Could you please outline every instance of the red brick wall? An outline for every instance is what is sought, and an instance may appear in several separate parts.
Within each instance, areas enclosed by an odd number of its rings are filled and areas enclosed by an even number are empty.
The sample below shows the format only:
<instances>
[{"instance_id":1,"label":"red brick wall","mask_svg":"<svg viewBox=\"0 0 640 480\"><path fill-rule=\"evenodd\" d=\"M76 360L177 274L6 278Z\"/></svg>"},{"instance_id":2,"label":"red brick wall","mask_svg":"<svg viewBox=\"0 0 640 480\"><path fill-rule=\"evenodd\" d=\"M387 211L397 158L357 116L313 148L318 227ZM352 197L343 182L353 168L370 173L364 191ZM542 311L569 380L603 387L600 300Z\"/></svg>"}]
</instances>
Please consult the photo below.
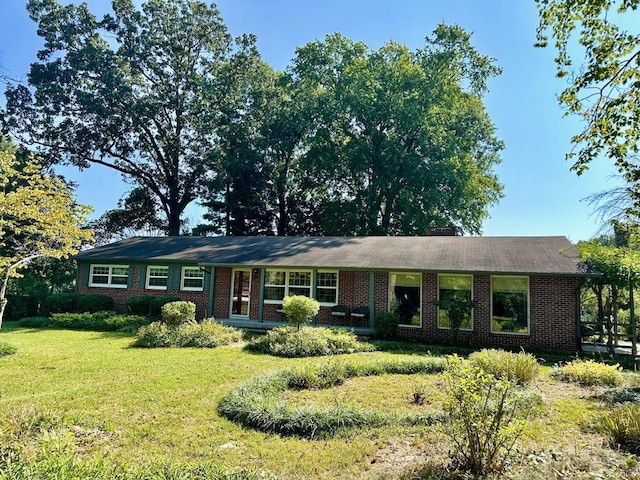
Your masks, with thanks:
<instances>
[{"instance_id":1,"label":"red brick wall","mask_svg":"<svg viewBox=\"0 0 640 480\"><path fill-rule=\"evenodd\" d=\"M213 315L215 319L225 319L229 318L230 310L231 286L232 282L232 269L228 267L215 267L215 277L214 298Z\"/></svg>"}]
</instances>

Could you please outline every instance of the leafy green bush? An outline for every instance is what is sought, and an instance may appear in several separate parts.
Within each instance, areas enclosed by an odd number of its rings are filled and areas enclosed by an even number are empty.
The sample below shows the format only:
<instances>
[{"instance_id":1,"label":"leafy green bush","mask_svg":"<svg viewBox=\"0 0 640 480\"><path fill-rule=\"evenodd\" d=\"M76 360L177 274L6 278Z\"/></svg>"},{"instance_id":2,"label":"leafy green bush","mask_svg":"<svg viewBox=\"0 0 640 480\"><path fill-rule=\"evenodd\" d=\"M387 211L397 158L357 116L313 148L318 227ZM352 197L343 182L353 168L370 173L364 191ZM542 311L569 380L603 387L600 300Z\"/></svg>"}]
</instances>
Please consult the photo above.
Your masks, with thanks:
<instances>
[{"instance_id":1,"label":"leafy green bush","mask_svg":"<svg viewBox=\"0 0 640 480\"><path fill-rule=\"evenodd\" d=\"M599 430L607 436L612 446L621 448L635 454L640 454L640 405L622 405L609 410L605 411L599 422Z\"/></svg>"},{"instance_id":2,"label":"leafy green bush","mask_svg":"<svg viewBox=\"0 0 640 480\"><path fill-rule=\"evenodd\" d=\"M172 327L167 326L164 322L154 322L139 329L133 346L145 348L185 347L211 348L236 342L242 340L242 333L235 328L218 323L211 318L200 323L188 323Z\"/></svg>"},{"instance_id":3,"label":"leafy green bush","mask_svg":"<svg viewBox=\"0 0 640 480\"><path fill-rule=\"evenodd\" d=\"M51 324L53 327L77 330L106 331L136 331L138 327L144 325L148 322L145 317L130 315L116 315L115 312L96 312L92 313L60 313L52 315L51 320Z\"/></svg>"},{"instance_id":4,"label":"leafy green bush","mask_svg":"<svg viewBox=\"0 0 640 480\"><path fill-rule=\"evenodd\" d=\"M168 327L176 327L183 324L195 322L195 316L196 306L193 302L181 301L175 301L163 305L161 309L161 319Z\"/></svg>"},{"instance_id":5,"label":"leafy green bush","mask_svg":"<svg viewBox=\"0 0 640 480\"><path fill-rule=\"evenodd\" d=\"M121 314L107 317L104 321L109 328L107 329L124 332L136 332L141 327L148 324L147 317L136 315L127 315Z\"/></svg>"},{"instance_id":6,"label":"leafy green bush","mask_svg":"<svg viewBox=\"0 0 640 480\"><path fill-rule=\"evenodd\" d=\"M41 314L48 316L54 313L69 313L77 311L77 302L79 295L76 293L58 293L47 296L43 302L41 309Z\"/></svg>"},{"instance_id":7,"label":"leafy green bush","mask_svg":"<svg viewBox=\"0 0 640 480\"><path fill-rule=\"evenodd\" d=\"M525 431L528 420L540 403L540 398L507 378L498 378L484 371L473 363L462 360L456 356L451 356L444 376L446 397L445 409L448 414L445 431L454 444L454 463L458 468L469 471L475 475L484 475L501 470L510 459L516 442Z\"/></svg>"},{"instance_id":8,"label":"leafy green bush","mask_svg":"<svg viewBox=\"0 0 640 480\"><path fill-rule=\"evenodd\" d=\"M25 328L46 328L51 326L51 319L48 317L43 317L37 316L35 317L27 317L23 318L16 322L17 326Z\"/></svg>"},{"instance_id":9,"label":"leafy green bush","mask_svg":"<svg viewBox=\"0 0 640 480\"><path fill-rule=\"evenodd\" d=\"M299 330L303 324L309 323L314 316L318 314L319 308L319 301L300 295L294 295L283 298L283 312L289 322L295 324Z\"/></svg>"},{"instance_id":10,"label":"leafy green bush","mask_svg":"<svg viewBox=\"0 0 640 480\"><path fill-rule=\"evenodd\" d=\"M371 344L359 342L353 332L344 329L317 327L303 327L299 329L295 327L279 327L269 331L264 336L256 338L245 347L249 350L279 356L292 358L318 356L352 353L376 350Z\"/></svg>"},{"instance_id":11,"label":"leafy green bush","mask_svg":"<svg viewBox=\"0 0 640 480\"><path fill-rule=\"evenodd\" d=\"M640 387L620 387L618 388L612 388L605 391L600 395L600 398L611 403L633 403L640 404Z\"/></svg>"},{"instance_id":12,"label":"leafy green bush","mask_svg":"<svg viewBox=\"0 0 640 480\"><path fill-rule=\"evenodd\" d=\"M113 298L107 295L99 294L93 294L89 295L78 295L76 306L76 311L80 313L88 312L91 313L114 310L114 302Z\"/></svg>"},{"instance_id":13,"label":"leafy green bush","mask_svg":"<svg viewBox=\"0 0 640 480\"><path fill-rule=\"evenodd\" d=\"M539 374L540 368L536 358L532 355L524 352L514 353L501 350L491 349L485 349L473 353L468 357L472 364L493 375L499 378L504 378L524 384L535 380Z\"/></svg>"},{"instance_id":14,"label":"leafy green bush","mask_svg":"<svg viewBox=\"0 0 640 480\"><path fill-rule=\"evenodd\" d=\"M567 382L572 382L587 386L597 386L608 385L615 386L621 384L623 379L621 371L623 369L617 364L613 365L609 365L597 362L590 359L587 360L577 359L559 367L554 367L551 373L552 377Z\"/></svg>"},{"instance_id":15,"label":"leafy green bush","mask_svg":"<svg viewBox=\"0 0 640 480\"><path fill-rule=\"evenodd\" d=\"M177 301L181 301L181 298L174 296L160 296L158 297L154 297L149 303L149 315L155 317L161 315L161 310L164 305L168 303Z\"/></svg>"},{"instance_id":16,"label":"leafy green bush","mask_svg":"<svg viewBox=\"0 0 640 480\"><path fill-rule=\"evenodd\" d=\"M400 323L400 316L395 312L378 312L375 316L374 321L375 335L377 338L389 340L392 339L397 338L398 331L398 327Z\"/></svg>"},{"instance_id":17,"label":"leafy green bush","mask_svg":"<svg viewBox=\"0 0 640 480\"><path fill-rule=\"evenodd\" d=\"M150 302L158 297L147 295L140 295L136 296L130 297L125 301L125 308L128 313L135 315L141 315L143 316L150 315Z\"/></svg>"},{"instance_id":18,"label":"leafy green bush","mask_svg":"<svg viewBox=\"0 0 640 480\"><path fill-rule=\"evenodd\" d=\"M4 314L4 319L7 321L15 321L25 317L38 315L39 309L39 299L34 295L15 295L10 294L6 295L7 303Z\"/></svg>"},{"instance_id":19,"label":"leafy green bush","mask_svg":"<svg viewBox=\"0 0 640 480\"><path fill-rule=\"evenodd\" d=\"M11 355L17 352L17 347L9 343L2 340L0 340L0 357Z\"/></svg>"}]
</instances>

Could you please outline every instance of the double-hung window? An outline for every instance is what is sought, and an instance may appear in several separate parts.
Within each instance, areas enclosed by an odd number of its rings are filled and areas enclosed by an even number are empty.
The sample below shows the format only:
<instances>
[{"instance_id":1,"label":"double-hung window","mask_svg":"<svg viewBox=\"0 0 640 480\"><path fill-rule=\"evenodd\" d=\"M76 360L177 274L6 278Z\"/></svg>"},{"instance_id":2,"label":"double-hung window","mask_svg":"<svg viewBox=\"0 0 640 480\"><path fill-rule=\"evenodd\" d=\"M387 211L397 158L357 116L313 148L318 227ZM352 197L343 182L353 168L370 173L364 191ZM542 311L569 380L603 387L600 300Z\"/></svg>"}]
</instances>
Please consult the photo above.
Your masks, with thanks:
<instances>
[{"instance_id":1,"label":"double-hung window","mask_svg":"<svg viewBox=\"0 0 640 480\"><path fill-rule=\"evenodd\" d=\"M149 289L166 290L168 282L169 268L168 266L148 266L147 269L146 288Z\"/></svg>"},{"instance_id":2,"label":"double-hung window","mask_svg":"<svg viewBox=\"0 0 640 480\"><path fill-rule=\"evenodd\" d=\"M438 328L456 328L452 323L457 323L457 328L464 330L473 330L473 321L472 308L460 308L471 304L472 294L473 276L469 275L440 274L438 277L438 299L440 303L438 310Z\"/></svg>"},{"instance_id":3,"label":"double-hung window","mask_svg":"<svg viewBox=\"0 0 640 480\"><path fill-rule=\"evenodd\" d=\"M322 304L330 304L334 305L338 303L338 271L318 271L316 279L315 297L318 302Z\"/></svg>"},{"instance_id":4,"label":"double-hung window","mask_svg":"<svg viewBox=\"0 0 640 480\"><path fill-rule=\"evenodd\" d=\"M492 304L491 315L491 332L496 333L529 334L529 278L520 276L492 276L491 281Z\"/></svg>"},{"instance_id":5,"label":"double-hung window","mask_svg":"<svg viewBox=\"0 0 640 480\"><path fill-rule=\"evenodd\" d=\"M90 270L90 275L89 286L99 287L122 288L127 288L128 283L129 267L128 265L91 265Z\"/></svg>"},{"instance_id":6,"label":"double-hung window","mask_svg":"<svg viewBox=\"0 0 640 480\"><path fill-rule=\"evenodd\" d=\"M202 291L204 288L204 271L199 267L183 267L181 277L181 290L190 291Z\"/></svg>"},{"instance_id":7,"label":"double-hung window","mask_svg":"<svg viewBox=\"0 0 640 480\"><path fill-rule=\"evenodd\" d=\"M280 303L286 297L292 295L301 295L311 297L312 272L304 270L299 271L295 270L287 271L283 270L267 269L265 273L264 300L271 303Z\"/></svg>"}]
</instances>

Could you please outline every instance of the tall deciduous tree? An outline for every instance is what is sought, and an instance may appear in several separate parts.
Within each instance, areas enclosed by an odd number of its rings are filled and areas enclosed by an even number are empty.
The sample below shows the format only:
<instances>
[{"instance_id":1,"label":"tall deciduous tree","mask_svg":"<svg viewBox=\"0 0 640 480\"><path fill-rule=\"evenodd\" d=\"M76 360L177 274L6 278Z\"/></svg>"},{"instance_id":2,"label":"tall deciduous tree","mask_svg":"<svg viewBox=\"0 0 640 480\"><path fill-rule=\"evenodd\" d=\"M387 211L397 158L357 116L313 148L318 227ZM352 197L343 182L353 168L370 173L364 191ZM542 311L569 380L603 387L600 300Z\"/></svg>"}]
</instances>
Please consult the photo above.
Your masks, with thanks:
<instances>
[{"instance_id":1,"label":"tall deciduous tree","mask_svg":"<svg viewBox=\"0 0 640 480\"><path fill-rule=\"evenodd\" d=\"M640 19L637 10L640 2L636 0L536 0L541 19L537 31L537 46L547 46L550 32L558 52L556 59L557 77L568 77L569 85L558 97L560 104L567 107L567 115L576 115L584 121L584 129L572 137L573 149L566 156L573 162L572 169L579 175L588 169L590 163L601 154L611 158L630 187L621 192L629 197L632 206L625 209L637 216L640 212L640 164L638 156L638 142L640 138L640 34L637 29ZM574 68L571 52L575 49L584 60L584 64Z\"/></svg>"},{"instance_id":2,"label":"tall deciduous tree","mask_svg":"<svg viewBox=\"0 0 640 480\"><path fill-rule=\"evenodd\" d=\"M34 160L30 160L23 164L17 162L15 155L5 151L0 152L0 328L7 302L6 297L7 287L10 277L14 276L32 260L42 257L64 258L77 252L82 243L92 239L92 232L81 227L90 211L89 207L77 204L72 194L65 184L58 179L43 173L42 166Z\"/></svg>"},{"instance_id":3,"label":"tall deciduous tree","mask_svg":"<svg viewBox=\"0 0 640 480\"><path fill-rule=\"evenodd\" d=\"M84 168L92 164L100 164L119 171L135 185L148 189L167 218L167 232L171 235L179 234L182 214L187 206L204 193L204 184L217 174L219 149L218 132L220 113L236 107L230 103L237 98L236 89L243 81L243 76L253 68L257 56L252 35L232 40L216 8L199 1L181 0L147 0L138 12L131 0L112 0L112 13L100 19L91 14L86 4L61 6L56 0L30 0L27 7L32 19L38 23L38 33L46 43L29 73L29 87L11 86L7 91L5 126L25 143L40 146L42 154L63 159Z\"/></svg>"}]
</instances>

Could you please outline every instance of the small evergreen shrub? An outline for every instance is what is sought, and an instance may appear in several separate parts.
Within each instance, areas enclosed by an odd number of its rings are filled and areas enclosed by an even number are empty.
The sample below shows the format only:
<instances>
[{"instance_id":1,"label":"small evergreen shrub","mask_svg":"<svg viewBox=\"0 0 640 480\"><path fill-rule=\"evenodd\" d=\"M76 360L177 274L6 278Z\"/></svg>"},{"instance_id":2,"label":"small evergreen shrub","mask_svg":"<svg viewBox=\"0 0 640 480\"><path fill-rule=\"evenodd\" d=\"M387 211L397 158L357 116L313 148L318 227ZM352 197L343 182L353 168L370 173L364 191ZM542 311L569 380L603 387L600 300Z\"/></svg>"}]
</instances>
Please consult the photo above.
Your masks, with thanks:
<instances>
[{"instance_id":1,"label":"small evergreen shrub","mask_svg":"<svg viewBox=\"0 0 640 480\"><path fill-rule=\"evenodd\" d=\"M48 317L34 316L36 317L27 317L23 318L16 322L16 325L23 328L46 328L51 326L51 319Z\"/></svg>"},{"instance_id":2,"label":"small evergreen shrub","mask_svg":"<svg viewBox=\"0 0 640 480\"><path fill-rule=\"evenodd\" d=\"M151 348L183 347L212 348L237 342L242 339L242 333L235 328L218 323L211 318L200 323L184 323L171 328L163 322L154 322L139 329L137 333L137 337L133 345L134 347Z\"/></svg>"},{"instance_id":3,"label":"small evergreen shrub","mask_svg":"<svg viewBox=\"0 0 640 480\"><path fill-rule=\"evenodd\" d=\"M158 297L147 295L140 295L136 296L130 297L125 301L125 308L127 312L134 315L138 315L145 316L150 315L150 302Z\"/></svg>"},{"instance_id":4,"label":"small evergreen shrub","mask_svg":"<svg viewBox=\"0 0 640 480\"><path fill-rule=\"evenodd\" d=\"M615 447L619 447L634 454L640 454L640 405L622 405L606 411L599 421L599 430L607 436L611 445Z\"/></svg>"},{"instance_id":5,"label":"small evergreen shrub","mask_svg":"<svg viewBox=\"0 0 640 480\"><path fill-rule=\"evenodd\" d=\"M59 293L53 294L45 298L42 305L42 315L48 316L54 313L71 313L77 311L77 302L79 295L76 293Z\"/></svg>"},{"instance_id":6,"label":"small evergreen shrub","mask_svg":"<svg viewBox=\"0 0 640 480\"><path fill-rule=\"evenodd\" d=\"M599 397L610 403L631 403L640 404L640 387L620 387L618 388L612 388L605 391Z\"/></svg>"},{"instance_id":7,"label":"small evergreen shrub","mask_svg":"<svg viewBox=\"0 0 640 480\"><path fill-rule=\"evenodd\" d=\"M289 322L297 326L298 330L303 325L310 322L312 318L318 314L319 310L319 301L300 295L293 295L283 299L283 312Z\"/></svg>"},{"instance_id":8,"label":"small evergreen shrub","mask_svg":"<svg viewBox=\"0 0 640 480\"><path fill-rule=\"evenodd\" d=\"M562 366L554 368L551 373L551 377L567 382L572 382L587 386L601 386L608 385L612 386L621 385L623 378L621 371L622 369L619 364L609 365L597 362L590 359L586 360L577 359Z\"/></svg>"},{"instance_id":9,"label":"small evergreen shrub","mask_svg":"<svg viewBox=\"0 0 640 480\"><path fill-rule=\"evenodd\" d=\"M17 349L17 347L9 343L2 340L0 340L0 357L12 355L12 354L16 353Z\"/></svg>"},{"instance_id":10,"label":"small evergreen shrub","mask_svg":"<svg viewBox=\"0 0 640 480\"><path fill-rule=\"evenodd\" d=\"M102 294L92 294L90 295L78 295L76 306L76 311L80 313L88 312L91 313L114 310L114 301L112 297Z\"/></svg>"},{"instance_id":11,"label":"small evergreen shrub","mask_svg":"<svg viewBox=\"0 0 640 480\"><path fill-rule=\"evenodd\" d=\"M374 319L375 336L380 339L390 340L397 338L398 332L398 327L400 323L400 316L395 312L377 312Z\"/></svg>"},{"instance_id":12,"label":"small evergreen shrub","mask_svg":"<svg viewBox=\"0 0 640 480\"><path fill-rule=\"evenodd\" d=\"M264 336L256 338L245 347L249 350L284 357L293 358L332 355L370 351L376 350L374 346L367 343L359 342L356 336L353 332L344 329L317 327L279 327L269 331Z\"/></svg>"},{"instance_id":13,"label":"small evergreen shrub","mask_svg":"<svg viewBox=\"0 0 640 480\"><path fill-rule=\"evenodd\" d=\"M84 330L103 331L110 330L105 319L116 314L113 312L95 312L93 313L56 313L51 316L51 322L53 327L77 330Z\"/></svg>"},{"instance_id":14,"label":"small evergreen shrub","mask_svg":"<svg viewBox=\"0 0 640 480\"><path fill-rule=\"evenodd\" d=\"M175 301L163 305L161 309L161 319L168 327L176 327L183 324L195 322L195 316L196 306L193 302L181 301Z\"/></svg>"},{"instance_id":15,"label":"small evergreen shrub","mask_svg":"<svg viewBox=\"0 0 640 480\"><path fill-rule=\"evenodd\" d=\"M136 315L126 315L123 314L119 315L108 316L104 321L108 328L108 330L112 330L124 332L137 332L138 329L148 323L147 317Z\"/></svg>"},{"instance_id":16,"label":"small evergreen shrub","mask_svg":"<svg viewBox=\"0 0 640 480\"><path fill-rule=\"evenodd\" d=\"M160 296L158 297L154 297L149 303L149 315L156 317L161 315L161 310L164 305L168 303L177 301L181 301L181 298L174 296Z\"/></svg>"},{"instance_id":17,"label":"small evergreen shrub","mask_svg":"<svg viewBox=\"0 0 640 480\"><path fill-rule=\"evenodd\" d=\"M524 352L514 353L501 350L491 349L484 349L470 355L469 360L472 364L486 372L491 374L499 378L505 378L523 384L528 383L536 379L539 374L540 368L536 358L532 355Z\"/></svg>"}]
</instances>

